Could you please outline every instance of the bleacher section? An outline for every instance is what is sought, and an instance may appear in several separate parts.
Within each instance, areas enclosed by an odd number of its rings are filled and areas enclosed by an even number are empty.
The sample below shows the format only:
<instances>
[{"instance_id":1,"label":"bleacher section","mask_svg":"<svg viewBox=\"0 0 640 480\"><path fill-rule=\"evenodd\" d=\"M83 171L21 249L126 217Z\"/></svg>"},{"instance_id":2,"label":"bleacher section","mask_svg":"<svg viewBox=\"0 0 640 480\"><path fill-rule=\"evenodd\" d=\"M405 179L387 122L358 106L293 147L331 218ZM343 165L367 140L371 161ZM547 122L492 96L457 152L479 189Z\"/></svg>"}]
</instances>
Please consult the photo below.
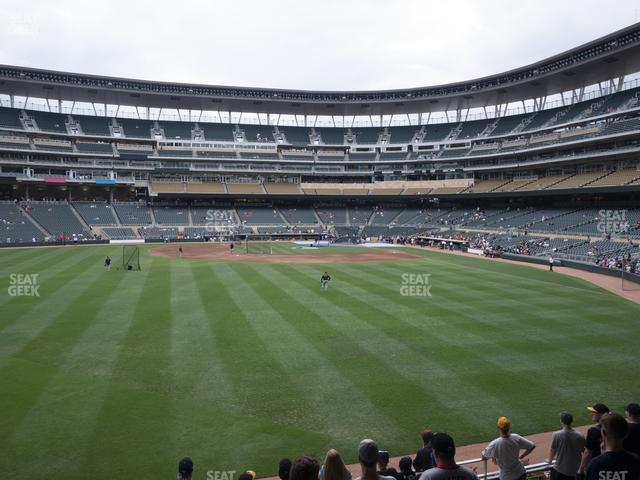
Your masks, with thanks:
<instances>
[{"instance_id":1,"label":"bleacher section","mask_svg":"<svg viewBox=\"0 0 640 480\"><path fill-rule=\"evenodd\" d=\"M19 110L15 109L0 107L0 127L16 129L23 129L22 123L20 122L19 115Z\"/></svg>"},{"instance_id":2,"label":"bleacher section","mask_svg":"<svg viewBox=\"0 0 640 480\"><path fill-rule=\"evenodd\" d=\"M69 240L75 237L81 239L94 237L80 222L67 203L38 203L34 202L32 203L23 204L23 207L43 228L56 237L64 237Z\"/></svg>"},{"instance_id":3,"label":"bleacher section","mask_svg":"<svg viewBox=\"0 0 640 480\"><path fill-rule=\"evenodd\" d=\"M240 125L239 129L245 132L245 138L247 142L274 142L273 130L273 126L254 125L245 125Z\"/></svg>"},{"instance_id":4,"label":"bleacher section","mask_svg":"<svg viewBox=\"0 0 640 480\"><path fill-rule=\"evenodd\" d=\"M289 224L294 225L318 225L318 220L315 215L312 207L294 207L292 208L279 208L280 213L286 220Z\"/></svg>"},{"instance_id":5,"label":"bleacher section","mask_svg":"<svg viewBox=\"0 0 640 480\"><path fill-rule=\"evenodd\" d=\"M359 144L376 144L378 140L379 135L381 132L381 128L352 128L352 132L356 135L356 142Z\"/></svg>"},{"instance_id":6,"label":"bleacher section","mask_svg":"<svg viewBox=\"0 0 640 480\"><path fill-rule=\"evenodd\" d=\"M188 208L184 208L164 206L153 207L153 211L157 225L190 225Z\"/></svg>"},{"instance_id":7,"label":"bleacher section","mask_svg":"<svg viewBox=\"0 0 640 480\"><path fill-rule=\"evenodd\" d=\"M67 130L65 122L67 121L67 115L55 113L34 111L26 111L35 121L40 131L49 132L67 133Z\"/></svg>"},{"instance_id":8,"label":"bleacher section","mask_svg":"<svg viewBox=\"0 0 640 480\"><path fill-rule=\"evenodd\" d=\"M162 121L160 124L160 128L163 128L165 139L171 139L192 140L192 130L193 124L188 122L178 122Z\"/></svg>"},{"instance_id":9,"label":"bleacher section","mask_svg":"<svg viewBox=\"0 0 640 480\"><path fill-rule=\"evenodd\" d=\"M464 122L462 129L457 136L455 140L463 140L472 139L477 137L481 135L486 128L496 120L493 119L486 120L480 120L470 121Z\"/></svg>"},{"instance_id":10,"label":"bleacher section","mask_svg":"<svg viewBox=\"0 0 640 480\"><path fill-rule=\"evenodd\" d=\"M241 222L248 225L285 225L285 220L281 217L276 208L262 207L237 207L236 210Z\"/></svg>"},{"instance_id":11,"label":"bleacher section","mask_svg":"<svg viewBox=\"0 0 640 480\"><path fill-rule=\"evenodd\" d=\"M127 240L139 238L136 234L132 228L122 227L106 227L102 229L103 234L106 239L115 240Z\"/></svg>"},{"instance_id":12,"label":"bleacher section","mask_svg":"<svg viewBox=\"0 0 640 480\"><path fill-rule=\"evenodd\" d=\"M390 134L390 143L395 144L405 144L411 142L416 132L420 130L421 126L404 126L402 127L390 127L388 130Z\"/></svg>"},{"instance_id":13,"label":"bleacher section","mask_svg":"<svg viewBox=\"0 0 640 480\"><path fill-rule=\"evenodd\" d=\"M204 132L205 139L208 141L226 141L230 142L234 141L233 132L234 126L230 124L206 123L200 123L199 126Z\"/></svg>"},{"instance_id":14,"label":"bleacher section","mask_svg":"<svg viewBox=\"0 0 640 480\"><path fill-rule=\"evenodd\" d=\"M347 212L345 208L331 207L326 207L316 207L316 212L322 223L326 225L335 225L342 226L347 224Z\"/></svg>"},{"instance_id":15,"label":"bleacher section","mask_svg":"<svg viewBox=\"0 0 640 480\"><path fill-rule=\"evenodd\" d=\"M573 175L559 182L549 186L548 189L576 188L581 187L590 183L606 175L604 172L593 172L591 173L581 173Z\"/></svg>"},{"instance_id":16,"label":"bleacher section","mask_svg":"<svg viewBox=\"0 0 640 480\"><path fill-rule=\"evenodd\" d=\"M634 169L625 169L617 171L613 171L606 175L588 184L588 187L596 187L619 186L625 185L639 178L640 178L640 170Z\"/></svg>"},{"instance_id":17,"label":"bleacher section","mask_svg":"<svg viewBox=\"0 0 640 480\"><path fill-rule=\"evenodd\" d=\"M435 142L444 140L447 136L456 125L450 124L431 124L426 126L426 131L425 135L423 139L424 142Z\"/></svg>"},{"instance_id":18,"label":"bleacher section","mask_svg":"<svg viewBox=\"0 0 640 480\"><path fill-rule=\"evenodd\" d=\"M122 118L117 118L117 122L122 128L124 132L124 136L127 138L140 138L151 139L151 129L153 125L153 122L146 120L138 120Z\"/></svg>"},{"instance_id":19,"label":"bleacher section","mask_svg":"<svg viewBox=\"0 0 640 480\"><path fill-rule=\"evenodd\" d=\"M113 206L122 225L152 225L152 218L149 209L146 205L142 205L135 203L115 203Z\"/></svg>"},{"instance_id":20,"label":"bleacher section","mask_svg":"<svg viewBox=\"0 0 640 480\"><path fill-rule=\"evenodd\" d=\"M0 243L24 243L33 242L34 238L38 242L43 241L45 236L27 217L23 211L13 202L0 202Z\"/></svg>"},{"instance_id":21,"label":"bleacher section","mask_svg":"<svg viewBox=\"0 0 640 480\"><path fill-rule=\"evenodd\" d=\"M108 203L85 202L74 202L73 206L88 225L118 225L112 207Z\"/></svg>"},{"instance_id":22,"label":"bleacher section","mask_svg":"<svg viewBox=\"0 0 640 480\"><path fill-rule=\"evenodd\" d=\"M327 145L344 145L344 136L347 130L340 128L316 128L315 130L316 134L320 134L322 142Z\"/></svg>"},{"instance_id":23,"label":"bleacher section","mask_svg":"<svg viewBox=\"0 0 640 480\"><path fill-rule=\"evenodd\" d=\"M283 133L288 143L294 145L308 145L310 142L309 133L309 129L302 127L296 127L287 126L283 127L279 127L279 131Z\"/></svg>"},{"instance_id":24,"label":"bleacher section","mask_svg":"<svg viewBox=\"0 0 640 480\"><path fill-rule=\"evenodd\" d=\"M372 219L370 224L377 226L387 226L393 222L394 220L404 209L403 207L386 207L380 206L374 210Z\"/></svg>"},{"instance_id":25,"label":"bleacher section","mask_svg":"<svg viewBox=\"0 0 640 480\"><path fill-rule=\"evenodd\" d=\"M112 136L109 127L111 123L111 119L105 117L93 116L77 115L73 114L73 119L80 124L81 129L84 135Z\"/></svg>"},{"instance_id":26,"label":"bleacher section","mask_svg":"<svg viewBox=\"0 0 640 480\"><path fill-rule=\"evenodd\" d=\"M367 224L374 210L370 207L361 207L355 206L353 207L349 207L348 211L349 215L349 223L352 225L363 225Z\"/></svg>"}]
</instances>

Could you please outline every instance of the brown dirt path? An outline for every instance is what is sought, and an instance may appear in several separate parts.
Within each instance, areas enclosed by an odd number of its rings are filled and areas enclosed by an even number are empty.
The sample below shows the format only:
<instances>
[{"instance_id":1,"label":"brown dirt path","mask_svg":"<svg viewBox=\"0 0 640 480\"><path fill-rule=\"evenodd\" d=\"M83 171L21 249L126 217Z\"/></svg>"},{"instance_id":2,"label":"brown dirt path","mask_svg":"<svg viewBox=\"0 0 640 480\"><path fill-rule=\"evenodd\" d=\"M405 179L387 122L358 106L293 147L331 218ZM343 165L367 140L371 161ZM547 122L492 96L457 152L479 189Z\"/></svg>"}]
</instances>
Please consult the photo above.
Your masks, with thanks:
<instances>
[{"instance_id":1,"label":"brown dirt path","mask_svg":"<svg viewBox=\"0 0 640 480\"><path fill-rule=\"evenodd\" d=\"M269 264L280 263L299 264L303 263L320 264L377 262L413 259L420 257L409 252L388 248L373 248L357 253L317 253L283 254L248 254L237 251L242 248L236 247L235 253L231 254L228 244L206 244L167 244L150 249L150 254L178 258L178 248L182 246L183 252L181 258L215 261L262 263Z\"/></svg>"},{"instance_id":2,"label":"brown dirt path","mask_svg":"<svg viewBox=\"0 0 640 480\"><path fill-rule=\"evenodd\" d=\"M528 457L530 464L541 463L548 458L551 441L552 432L543 432L538 434L527 435L526 438L535 443L536 447ZM482 451L486 446L495 436L482 443L480 443L456 447L456 460L459 462L479 458ZM361 473L359 464L346 465L355 480ZM480 477L484 470L482 462L465 465L470 468L475 468ZM401 456L391 457L389 466L398 469L399 461ZM496 465L489 461L487 468L488 472L493 472L498 470ZM575 427L575 429L586 435L589 425ZM268 477L264 480L278 480L278 477ZM408 454L408 456L415 457L415 451ZM417 442L416 451L420 445ZM320 457L319 461L322 462L324 459ZM358 447L354 444L354 450ZM496 437L499 435L496 430Z\"/></svg>"},{"instance_id":3,"label":"brown dirt path","mask_svg":"<svg viewBox=\"0 0 640 480\"><path fill-rule=\"evenodd\" d=\"M640 304L640 285L635 286L632 290L623 290L620 278L572 268L560 266L554 266L554 270L552 274L562 274L582 279L620 296L636 303ZM516 264L523 266L545 270L549 269L548 265L536 264L507 259L485 257L465 252L442 250L430 247L411 247L418 249L429 250L444 253L472 257L486 260Z\"/></svg>"}]
</instances>

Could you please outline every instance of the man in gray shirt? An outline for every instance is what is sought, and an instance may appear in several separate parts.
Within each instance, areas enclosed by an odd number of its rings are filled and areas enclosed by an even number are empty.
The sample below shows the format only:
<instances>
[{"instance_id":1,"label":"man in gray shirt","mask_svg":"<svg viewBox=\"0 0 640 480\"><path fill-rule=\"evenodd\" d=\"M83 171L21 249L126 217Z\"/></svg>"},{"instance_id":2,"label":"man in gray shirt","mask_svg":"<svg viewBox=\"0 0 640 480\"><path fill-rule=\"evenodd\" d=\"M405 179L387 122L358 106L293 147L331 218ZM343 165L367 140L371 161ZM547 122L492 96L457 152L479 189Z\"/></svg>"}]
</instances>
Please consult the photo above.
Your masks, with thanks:
<instances>
[{"instance_id":1,"label":"man in gray shirt","mask_svg":"<svg viewBox=\"0 0 640 480\"><path fill-rule=\"evenodd\" d=\"M574 480L580 464L586 441L583 435L572 428L573 417L571 413L567 412L561 412L560 419L562 429L553 433L548 462L551 463L555 458L556 462L551 470L550 475L550 480Z\"/></svg>"},{"instance_id":2,"label":"man in gray shirt","mask_svg":"<svg viewBox=\"0 0 640 480\"><path fill-rule=\"evenodd\" d=\"M499 480L526 480L526 471L521 462L535 447L534 443L514 433L510 433L511 422L508 418L503 416L498 419L497 426L501 436L494 440L482 451L482 459L493 459L500 469ZM520 455L521 449L525 451Z\"/></svg>"},{"instance_id":3,"label":"man in gray shirt","mask_svg":"<svg viewBox=\"0 0 640 480\"><path fill-rule=\"evenodd\" d=\"M436 466L423 472L418 480L478 480L476 473L472 470L463 466L458 466L455 462L455 446L452 437L445 433L436 433L431 441L431 445L436 459Z\"/></svg>"}]
</instances>

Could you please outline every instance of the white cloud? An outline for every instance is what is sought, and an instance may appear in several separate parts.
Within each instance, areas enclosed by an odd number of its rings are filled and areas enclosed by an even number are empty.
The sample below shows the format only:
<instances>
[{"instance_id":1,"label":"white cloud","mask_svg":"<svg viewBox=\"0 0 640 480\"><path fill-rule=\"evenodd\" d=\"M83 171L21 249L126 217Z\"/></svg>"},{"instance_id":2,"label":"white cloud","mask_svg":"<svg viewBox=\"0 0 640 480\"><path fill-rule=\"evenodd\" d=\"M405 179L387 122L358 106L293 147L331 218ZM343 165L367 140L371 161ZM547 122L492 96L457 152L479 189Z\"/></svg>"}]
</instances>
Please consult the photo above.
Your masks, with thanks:
<instances>
[{"instance_id":1,"label":"white cloud","mask_svg":"<svg viewBox=\"0 0 640 480\"><path fill-rule=\"evenodd\" d=\"M609 4L594 0L486 1L369 0L277 1L162 1L134 0L88 1L4 0L0 4L0 63L126 77L211 84L330 90L350 90L416 87L464 80L496 73L533 62L601 36L639 20L640 0L618 0Z\"/></svg>"}]
</instances>

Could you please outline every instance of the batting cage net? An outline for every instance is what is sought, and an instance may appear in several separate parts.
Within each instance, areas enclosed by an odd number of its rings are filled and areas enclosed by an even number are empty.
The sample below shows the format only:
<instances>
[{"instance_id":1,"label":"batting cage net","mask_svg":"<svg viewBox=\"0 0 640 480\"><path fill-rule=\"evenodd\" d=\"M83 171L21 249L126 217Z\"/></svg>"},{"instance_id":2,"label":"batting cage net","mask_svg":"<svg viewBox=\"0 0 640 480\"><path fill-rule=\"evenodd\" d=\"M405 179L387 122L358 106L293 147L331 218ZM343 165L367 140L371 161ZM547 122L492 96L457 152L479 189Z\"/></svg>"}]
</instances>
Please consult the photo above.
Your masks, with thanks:
<instances>
[{"instance_id":1,"label":"batting cage net","mask_svg":"<svg viewBox=\"0 0 640 480\"><path fill-rule=\"evenodd\" d=\"M141 270L140 261L140 254L139 247L135 246L128 246L123 246L123 250L122 267L124 271L137 270L137 271Z\"/></svg>"},{"instance_id":2,"label":"batting cage net","mask_svg":"<svg viewBox=\"0 0 640 480\"><path fill-rule=\"evenodd\" d=\"M627 261L623 262L623 267L621 271L621 289L624 291L636 291L640 290L640 275L635 274L631 273L625 271Z\"/></svg>"},{"instance_id":3,"label":"batting cage net","mask_svg":"<svg viewBox=\"0 0 640 480\"><path fill-rule=\"evenodd\" d=\"M250 254L273 254L273 246L271 242L272 239L271 236L263 235L255 235L253 236L247 236L244 241L245 245L245 253Z\"/></svg>"}]
</instances>

